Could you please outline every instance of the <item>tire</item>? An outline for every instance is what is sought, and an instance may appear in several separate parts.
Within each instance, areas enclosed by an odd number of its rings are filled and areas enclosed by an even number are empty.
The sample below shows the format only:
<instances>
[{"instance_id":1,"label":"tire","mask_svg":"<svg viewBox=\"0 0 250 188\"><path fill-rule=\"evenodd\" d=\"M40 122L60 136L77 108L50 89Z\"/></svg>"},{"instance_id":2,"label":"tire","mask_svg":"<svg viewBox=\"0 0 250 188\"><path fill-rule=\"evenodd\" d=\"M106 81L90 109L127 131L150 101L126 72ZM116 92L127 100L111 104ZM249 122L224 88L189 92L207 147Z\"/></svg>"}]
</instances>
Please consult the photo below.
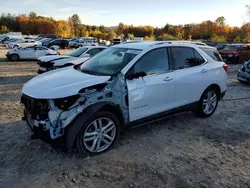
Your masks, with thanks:
<instances>
[{"instance_id":1,"label":"tire","mask_svg":"<svg viewBox=\"0 0 250 188\"><path fill-rule=\"evenodd\" d=\"M9 59L12 61L18 61L20 58L18 54L12 54Z\"/></svg>"},{"instance_id":2,"label":"tire","mask_svg":"<svg viewBox=\"0 0 250 188\"><path fill-rule=\"evenodd\" d=\"M205 118L210 117L215 111L217 109L219 98L219 92L217 88L213 87L210 87L206 89L202 95L199 102L197 112L196 110L196 114L198 117ZM205 102L206 101L208 102Z\"/></svg>"},{"instance_id":3,"label":"tire","mask_svg":"<svg viewBox=\"0 0 250 188\"><path fill-rule=\"evenodd\" d=\"M83 124L76 138L76 144L77 150L81 153L83 153L91 156L100 154L109 150L116 144L119 139L121 130L121 124L118 118L112 113L108 111L100 111L96 113L88 120L87 120L85 124ZM107 126L107 128L108 132L105 132L105 126ZM100 124L100 119L101 121L102 126L99 126ZM91 133L91 135L87 135L86 133ZM107 142L111 142L108 145ZM106 125L103 126L103 124L108 124ZM101 131L99 130L104 129ZM110 124L109 126L107 125Z\"/></svg>"}]
</instances>

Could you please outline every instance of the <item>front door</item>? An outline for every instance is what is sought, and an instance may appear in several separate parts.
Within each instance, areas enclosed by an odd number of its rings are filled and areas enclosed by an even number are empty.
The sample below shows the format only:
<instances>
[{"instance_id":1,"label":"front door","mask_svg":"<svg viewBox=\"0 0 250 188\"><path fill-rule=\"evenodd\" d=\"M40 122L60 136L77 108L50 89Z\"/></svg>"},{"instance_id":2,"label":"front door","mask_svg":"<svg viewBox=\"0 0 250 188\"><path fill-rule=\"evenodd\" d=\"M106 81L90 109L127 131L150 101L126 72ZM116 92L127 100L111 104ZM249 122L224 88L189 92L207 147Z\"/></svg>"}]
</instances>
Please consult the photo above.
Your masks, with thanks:
<instances>
[{"instance_id":1,"label":"front door","mask_svg":"<svg viewBox=\"0 0 250 188\"><path fill-rule=\"evenodd\" d=\"M20 49L19 54L20 58L23 59L35 59L35 51L34 47L26 47L28 48L24 48Z\"/></svg>"},{"instance_id":2,"label":"front door","mask_svg":"<svg viewBox=\"0 0 250 188\"><path fill-rule=\"evenodd\" d=\"M168 56L168 52L167 48L158 48L150 51L143 55L128 72L134 74L140 74L144 73L146 76L141 77L130 80L126 79L128 90L129 111L130 121L133 121L169 110L173 108L174 95L175 91L175 73L171 70Z\"/></svg>"}]
</instances>

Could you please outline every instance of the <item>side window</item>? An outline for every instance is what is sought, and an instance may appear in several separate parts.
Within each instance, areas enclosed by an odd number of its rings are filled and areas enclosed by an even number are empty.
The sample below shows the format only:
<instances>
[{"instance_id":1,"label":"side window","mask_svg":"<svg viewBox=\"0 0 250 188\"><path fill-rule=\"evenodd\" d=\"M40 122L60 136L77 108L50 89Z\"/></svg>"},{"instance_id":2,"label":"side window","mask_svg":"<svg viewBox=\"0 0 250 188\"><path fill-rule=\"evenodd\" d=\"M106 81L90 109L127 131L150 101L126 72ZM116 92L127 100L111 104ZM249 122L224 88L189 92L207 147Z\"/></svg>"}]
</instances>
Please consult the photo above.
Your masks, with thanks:
<instances>
[{"instance_id":1,"label":"side window","mask_svg":"<svg viewBox=\"0 0 250 188\"><path fill-rule=\"evenodd\" d=\"M88 53L90 56L91 57L92 57L101 51L99 50L101 49L95 48L90 50L89 49Z\"/></svg>"},{"instance_id":2,"label":"side window","mask_svg":"<svg viewBox=\"0 0 250 188\"><path fill-rule=\"evenodd\" d=\"M138 60L134 66L134 72L137 73L144 72L148 75L160 73L162 73L170 70L169 65L168 55L167 48L160 48L151 51L147 53L141 58Z\"/></svg>"},{"instance_id":3,"label":"side window","mask_svg":"<svg viewBox=\"0 0 250 188\"><path fill-rule=\"evenodd\" d=\"M172 47L171 49L174 61L174 66L177 71L177 69L181 69L197 66L204 63L205 61L203 57L195 50L193 48L185 47Z\"/></svg>"}]
</instances>

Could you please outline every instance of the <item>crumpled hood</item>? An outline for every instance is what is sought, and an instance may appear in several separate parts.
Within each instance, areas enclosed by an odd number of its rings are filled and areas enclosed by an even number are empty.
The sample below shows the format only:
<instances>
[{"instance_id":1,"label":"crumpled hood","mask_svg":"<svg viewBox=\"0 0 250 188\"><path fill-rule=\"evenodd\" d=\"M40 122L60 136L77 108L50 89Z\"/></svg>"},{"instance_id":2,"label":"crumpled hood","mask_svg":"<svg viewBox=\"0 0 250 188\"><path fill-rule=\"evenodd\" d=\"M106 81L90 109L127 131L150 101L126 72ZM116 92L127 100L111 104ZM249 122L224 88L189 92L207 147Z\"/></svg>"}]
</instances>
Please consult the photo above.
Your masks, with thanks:
<instances>
[{"instance_id":1,"label":"crumpled hood","mask_svg":"<svg viewBox=\"0 0 250 188\"><path fill-rule=\"evenodd\" d=\"M83 88L107 82L111 77L109 76L99 76L82 73L82 72L75 70L73 66L54 70L37 76L26 83L23 88L22 91L24 94L37 99L53 99L62 98L75 95Z\"/></svg>"},{"instance_id":2,"label":"crumpled hood","mask_svg":"<svg viewBox=\"0 0 250 188\"><path fill-rule=\"evenodd\" d=\"M72 56L62 55L51 55L47 56L44 56L37 59L42 62L47 62L55 60L60 59L70 58Z\"/></svg>"}]
</instances>

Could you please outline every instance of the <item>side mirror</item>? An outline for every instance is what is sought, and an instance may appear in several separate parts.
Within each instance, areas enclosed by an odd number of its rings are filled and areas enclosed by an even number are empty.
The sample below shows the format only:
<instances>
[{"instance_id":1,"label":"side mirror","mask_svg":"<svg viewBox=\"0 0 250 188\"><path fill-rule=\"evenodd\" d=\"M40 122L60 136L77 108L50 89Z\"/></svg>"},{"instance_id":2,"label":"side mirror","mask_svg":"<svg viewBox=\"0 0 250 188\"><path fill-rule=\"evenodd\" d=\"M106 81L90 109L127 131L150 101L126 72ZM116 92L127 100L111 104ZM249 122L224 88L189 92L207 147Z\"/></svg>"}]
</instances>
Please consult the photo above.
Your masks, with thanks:
<instances>
[{"instance_id":1,"label":"side mirror","mask_svg":"<svg viewBox=\"0 0 250 188\"><path fill-rule=\"evenodd\" d=\"M135 73L132 71L128 72L128 74L126 75L126 79L131 80L136 79L141 77L145 77L147 74L145 72L141 72Z\"/></svg>"}]
</instances>

